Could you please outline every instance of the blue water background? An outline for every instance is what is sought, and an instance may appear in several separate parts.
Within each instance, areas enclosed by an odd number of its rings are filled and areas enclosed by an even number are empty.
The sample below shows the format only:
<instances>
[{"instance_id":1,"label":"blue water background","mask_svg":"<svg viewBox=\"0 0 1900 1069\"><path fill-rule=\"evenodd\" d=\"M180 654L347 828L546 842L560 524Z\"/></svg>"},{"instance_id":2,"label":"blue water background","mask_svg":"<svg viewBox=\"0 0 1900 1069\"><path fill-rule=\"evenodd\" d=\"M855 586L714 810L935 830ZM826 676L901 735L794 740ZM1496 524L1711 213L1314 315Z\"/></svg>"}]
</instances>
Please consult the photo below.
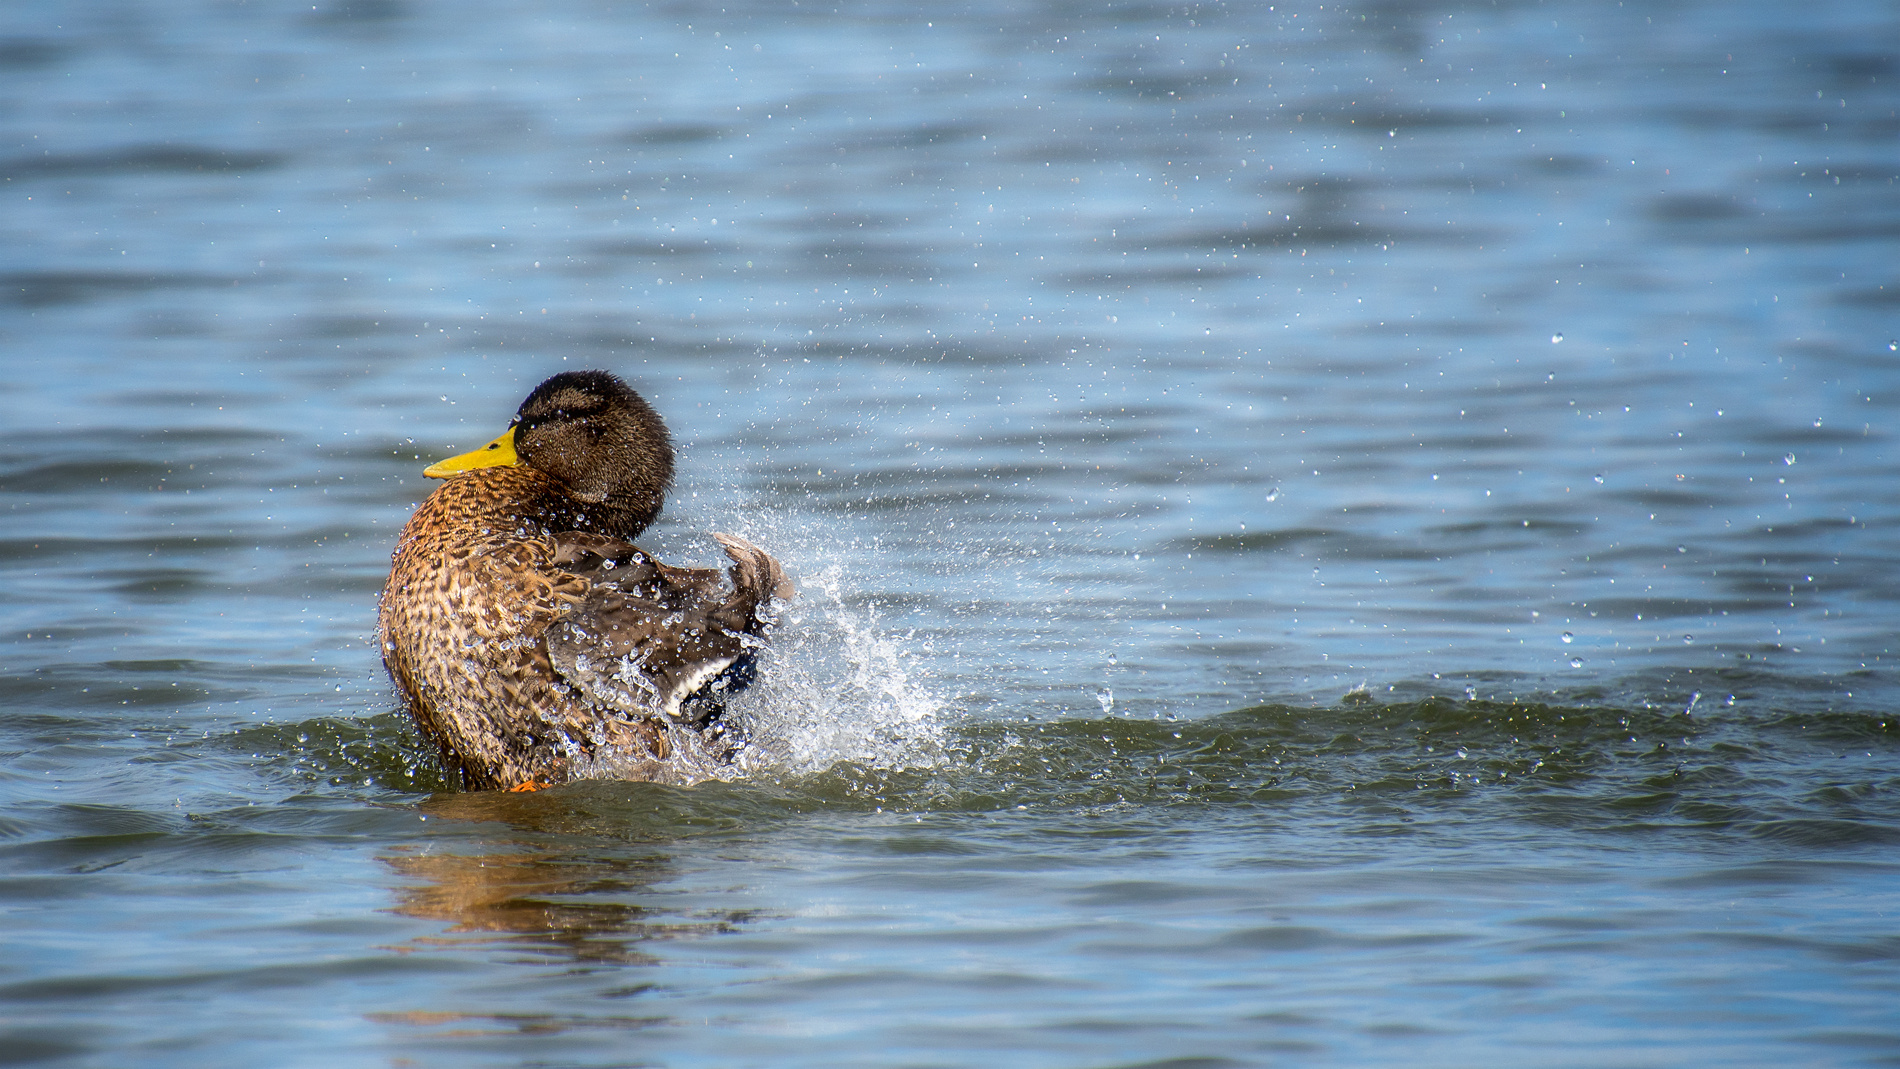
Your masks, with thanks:
<instances>
[{"instance_id":1,"label":"blue water background","mask_svg":"<svg viewBox=\"0 0 1900 1069\"><path fill-rule=\"evenodd\" d=\"M1 1045L8 1061L82 1065L628 1065L1891 1064L1896 950L1896 369L1900 367L1900 22L1887 4L698 5L345 2L14 3L0 14L0 645ZM371 637L391 536L428 489L422 464L489 439L543 376L605 366L637 382L681 440L681 481L652 545L675 561L711 562L707 530L738 530L783 556L802 588L751 718L771 760L747 781L686 791L605 783L514 799L450 794L397 712Z\"/></svg>"}]
</instances>

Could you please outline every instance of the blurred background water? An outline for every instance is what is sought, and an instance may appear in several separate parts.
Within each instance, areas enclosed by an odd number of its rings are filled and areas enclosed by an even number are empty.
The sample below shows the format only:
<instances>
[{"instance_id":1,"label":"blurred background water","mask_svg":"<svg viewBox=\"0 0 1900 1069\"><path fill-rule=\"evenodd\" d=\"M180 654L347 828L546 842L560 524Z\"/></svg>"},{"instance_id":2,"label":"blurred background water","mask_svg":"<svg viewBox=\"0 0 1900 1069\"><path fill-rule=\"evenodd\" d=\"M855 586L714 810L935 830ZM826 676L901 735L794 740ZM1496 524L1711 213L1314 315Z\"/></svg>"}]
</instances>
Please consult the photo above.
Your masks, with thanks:
<instances>
[{"instance_id":1,"label":"blurred background water","mask_svg":"<svg viewBox=\"0 0 1900 1069\"><path fill-rule=\"evenodd\" d=\"M1900 979L1895 407L1900 401L1900 16L1882 3L873 4L177 0L21 3L0 10L0 645L0 1062L84 1065L628 1065L1895 1064ZM428 489L422 464L489 439L540 378L578 366L624 373L666 414L683 448L678 492L648 542L678 563L713 561L707 530L738 529L783 557L802 587L747 716L763 755L748 779L686 790L597 782L519 798L450 793L398 711L369 636L393 533Z\"/></svg>"}]
</instances>

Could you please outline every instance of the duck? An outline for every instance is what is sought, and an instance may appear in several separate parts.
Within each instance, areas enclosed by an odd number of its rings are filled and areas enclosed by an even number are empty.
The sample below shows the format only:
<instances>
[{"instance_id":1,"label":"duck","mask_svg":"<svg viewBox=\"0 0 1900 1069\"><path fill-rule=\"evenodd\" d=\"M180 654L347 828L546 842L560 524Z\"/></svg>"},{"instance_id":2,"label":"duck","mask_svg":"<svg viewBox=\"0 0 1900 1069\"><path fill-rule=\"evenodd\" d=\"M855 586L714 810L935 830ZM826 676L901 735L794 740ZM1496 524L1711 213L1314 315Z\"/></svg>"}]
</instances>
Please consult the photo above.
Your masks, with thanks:
<instances>
[{"instance_id":1,"label":"duck","mask_svg":"<svg viewBox=\"0 0 1900 1069\"><path fill-rule=\"evenodd\" d=\"M669 567L632 543L659 516L674 476L674 441L659 413L621 377L598 370L556 373L530 392L503 433L480 448L430 465L422 474L444 481L417 507L398 537L378 611L378 635L387 671L418 728L467 790L534 790L588 777L686 784L724 776L744 746L743 733L725 717L726 700L754 681L778 603L795 595L779 561L738 535L712 533L730 563L726 569Z\"/></svg>"}]
</instances>

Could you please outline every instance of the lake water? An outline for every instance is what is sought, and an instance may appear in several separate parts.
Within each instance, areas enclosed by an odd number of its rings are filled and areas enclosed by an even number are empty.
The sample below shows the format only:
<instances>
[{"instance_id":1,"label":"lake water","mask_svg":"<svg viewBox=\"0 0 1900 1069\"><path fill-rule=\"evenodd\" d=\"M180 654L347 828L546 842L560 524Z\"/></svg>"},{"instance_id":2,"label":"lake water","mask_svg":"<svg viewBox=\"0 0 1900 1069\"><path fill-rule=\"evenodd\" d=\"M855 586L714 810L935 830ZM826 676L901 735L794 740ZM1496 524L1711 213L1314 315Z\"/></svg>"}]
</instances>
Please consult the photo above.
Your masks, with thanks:
<instances>
[{"instance_id":1,"label":"lake water","mask_svg":"<svg viewBox=\"0 0 1900 1069\"><path fill-rule=\"evenodd\" d=\"M1891 1065L1900 1062L1900 494L1900 13L1881 3L882 4L176 0L161 4L20 2L0 13L0 646L0 1063L85 1066L622 1066ZM594 781L527 796L454 793L397 709L371 637L394 532L429 488L423 464L488 440L542 377L582 366L624 373L667 415L683 449L678 491L646 544L678 564L716 561L709 530L737 530L783 557L801 590L743 715L757 740L744 779L684 789Z\"/></svg>"}]
</instances>

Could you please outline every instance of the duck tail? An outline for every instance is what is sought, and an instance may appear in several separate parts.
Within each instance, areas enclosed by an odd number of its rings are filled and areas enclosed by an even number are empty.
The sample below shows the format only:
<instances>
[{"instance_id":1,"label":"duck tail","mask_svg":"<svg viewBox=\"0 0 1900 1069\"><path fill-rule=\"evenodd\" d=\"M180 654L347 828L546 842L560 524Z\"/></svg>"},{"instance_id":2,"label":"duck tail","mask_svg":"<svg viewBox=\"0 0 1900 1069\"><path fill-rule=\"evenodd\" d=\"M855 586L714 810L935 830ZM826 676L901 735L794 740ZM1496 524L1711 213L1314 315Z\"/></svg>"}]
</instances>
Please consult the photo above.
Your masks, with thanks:
<instances>
[{"instance_id":1,"label":"duck tail","mask_svg":"<svg viewBox=\"0 0 1900 1069\"><path fill-rule=\"evenodd\" d=\"M742 537L716 532L711 536L719 542L732 562L729 572L734 588L733 596L726 601L726 608L741 612L755 622L757 609L773 598L789 602L795 595L795 588L777 560ZM756 627L746 627L746 631L753 631Z\"/></svg>"}]
</instances>

